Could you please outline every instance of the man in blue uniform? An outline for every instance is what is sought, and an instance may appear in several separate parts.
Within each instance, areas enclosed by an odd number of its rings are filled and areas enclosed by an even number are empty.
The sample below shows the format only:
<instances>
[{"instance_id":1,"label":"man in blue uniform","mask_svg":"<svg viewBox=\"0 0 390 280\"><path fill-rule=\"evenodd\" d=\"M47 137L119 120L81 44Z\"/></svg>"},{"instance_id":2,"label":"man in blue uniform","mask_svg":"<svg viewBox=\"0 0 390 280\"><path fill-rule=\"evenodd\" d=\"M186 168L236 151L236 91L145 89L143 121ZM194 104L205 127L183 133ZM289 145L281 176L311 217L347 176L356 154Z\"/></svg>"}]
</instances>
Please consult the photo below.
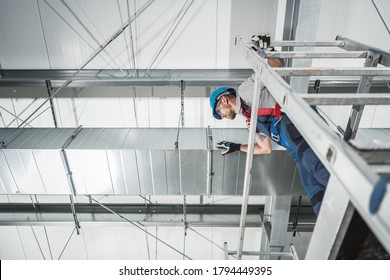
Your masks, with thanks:
<instances>
[{"instance_id":1,"label":"man in blue uniform","mask_svg":"<svg viewBox=\"0 0 390 280\"><path fill-rule=\"evenodd\" d=\"M272 152L271 140L286 148L288 154L293 157L300 173L301 181L310 200L315 214L318 215L330 174L285 113L281 112L279 105L269 92L267 88L263 86L260 90L260 98L256 130L256 143L254 149L254 154L268 154ZM253 78L250 78L240 85L237 93L235 89L226 87L222 87L215 90L210 97L210 104L213 115L216 119L234 119L238 113L245 117L249 126L250 121L254 82ZM221 149L223 155L237 151L247 152L248 146L244 144L239 144L226 141L217 144L217 148ZM283 60L279 59L268 59L269 66L278 67L283 67Z\"/></svg>"}]
</instances>

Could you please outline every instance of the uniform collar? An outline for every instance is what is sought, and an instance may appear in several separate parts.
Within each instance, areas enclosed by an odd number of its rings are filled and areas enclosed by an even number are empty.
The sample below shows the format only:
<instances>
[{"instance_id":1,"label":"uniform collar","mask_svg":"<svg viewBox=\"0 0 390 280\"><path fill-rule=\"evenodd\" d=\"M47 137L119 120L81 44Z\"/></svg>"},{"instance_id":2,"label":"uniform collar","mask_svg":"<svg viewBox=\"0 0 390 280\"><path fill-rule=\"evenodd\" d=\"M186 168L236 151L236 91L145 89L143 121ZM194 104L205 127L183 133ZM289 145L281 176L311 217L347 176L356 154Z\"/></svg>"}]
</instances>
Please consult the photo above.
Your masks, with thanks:
<instances>
[{"instance_id":1,"label":"uniform collar","mask_svg":"<svg viewBox=\"0 0 390 280\"><path fill-rule=\"evenodd\" d=\"M239 95L237 93L236 100L236 104L235 113L237 114L241 114L242 109L241 108L241 99Z\"/></svg>"}]
</instances>

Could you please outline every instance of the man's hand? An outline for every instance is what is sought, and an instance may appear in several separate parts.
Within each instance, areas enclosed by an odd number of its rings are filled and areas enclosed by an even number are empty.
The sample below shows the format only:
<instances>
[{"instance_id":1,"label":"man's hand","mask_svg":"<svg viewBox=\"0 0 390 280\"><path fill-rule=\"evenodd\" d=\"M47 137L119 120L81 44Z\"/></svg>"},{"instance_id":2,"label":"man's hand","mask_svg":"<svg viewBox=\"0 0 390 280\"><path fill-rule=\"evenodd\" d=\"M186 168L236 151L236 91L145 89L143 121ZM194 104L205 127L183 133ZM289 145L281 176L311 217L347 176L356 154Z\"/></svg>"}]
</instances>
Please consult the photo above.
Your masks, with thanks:
<instances>
[{"instance_id":1,"label":"man's hand","mask_svg":"<svg viewBox=\"0 0 390 280\"><path fill-rule=\"evenodd\" d=\"M222 141L222 142L217 143L216 147L222 151L222 154L223 156L227 154L232 153L236 151L240 151L241 144L238 144L226 141Z\"/></svg>"}]
</instances>

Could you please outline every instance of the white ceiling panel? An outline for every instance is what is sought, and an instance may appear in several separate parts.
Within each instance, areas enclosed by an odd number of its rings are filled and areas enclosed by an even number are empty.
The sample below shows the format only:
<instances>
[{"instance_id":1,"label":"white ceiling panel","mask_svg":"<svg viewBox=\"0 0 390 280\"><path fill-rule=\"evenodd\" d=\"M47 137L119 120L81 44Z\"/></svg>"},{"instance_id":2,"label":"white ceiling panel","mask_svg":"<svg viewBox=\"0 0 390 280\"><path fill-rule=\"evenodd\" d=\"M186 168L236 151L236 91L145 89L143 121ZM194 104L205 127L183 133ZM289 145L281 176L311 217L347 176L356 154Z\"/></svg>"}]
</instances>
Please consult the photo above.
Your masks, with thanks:
<instances>
[{"instance_id":1,"label":"white ceiling panel","mask_svg":"<svg viewBox=\"0 0 390 280\"><path fill-rule=\"evenodd\" d=\"M24 1L0 0L0 61L2 68L13 69L50 68L47 55L40 17L40 13L38 9L36 1Z\"/></svg>"}]
</instances>

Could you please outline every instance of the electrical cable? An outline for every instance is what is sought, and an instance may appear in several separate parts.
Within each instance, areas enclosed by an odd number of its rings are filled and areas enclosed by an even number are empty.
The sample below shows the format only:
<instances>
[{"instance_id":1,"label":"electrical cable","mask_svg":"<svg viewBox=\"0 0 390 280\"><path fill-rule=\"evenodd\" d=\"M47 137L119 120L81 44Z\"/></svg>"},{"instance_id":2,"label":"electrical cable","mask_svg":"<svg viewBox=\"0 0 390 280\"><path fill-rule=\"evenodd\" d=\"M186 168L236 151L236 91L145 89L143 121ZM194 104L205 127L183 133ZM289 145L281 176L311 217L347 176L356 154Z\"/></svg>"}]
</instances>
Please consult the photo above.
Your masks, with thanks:
<instances>
[{"instance_id":1,"label":"electrical cable","mask_svg":"<svg viewBox=\"0 0 390 280\"><path fill-rule=\"evenodd\" d=\"M40 251L42 256L45 261L46 259L43 252L39 242L36 235L34 230L32 226L30 226L33 233L35 239Z\"/></svg>"},{"instance_id":2,"label":"electrical cable","mask_svg":"<svg viewBox=\"0 0 390 280\"><path fill-rule=\"evenodd\" d=\"M180 15L189 1L190 0L187 0L180 11L178 15L174 21L174 23L168 31L169 36L165 36L164 40L161 47L160 48L157 52L152 61L149 65L150 65L145 73L145 75L148 75L150 71L150 69L153 65L170 39L173 34L184 17L192 5L194 1L194 0L191 2L181 16L181 17L176 24L170 34L169 33L176 21L180 16Z\"/></svg>"}]
</instances>

